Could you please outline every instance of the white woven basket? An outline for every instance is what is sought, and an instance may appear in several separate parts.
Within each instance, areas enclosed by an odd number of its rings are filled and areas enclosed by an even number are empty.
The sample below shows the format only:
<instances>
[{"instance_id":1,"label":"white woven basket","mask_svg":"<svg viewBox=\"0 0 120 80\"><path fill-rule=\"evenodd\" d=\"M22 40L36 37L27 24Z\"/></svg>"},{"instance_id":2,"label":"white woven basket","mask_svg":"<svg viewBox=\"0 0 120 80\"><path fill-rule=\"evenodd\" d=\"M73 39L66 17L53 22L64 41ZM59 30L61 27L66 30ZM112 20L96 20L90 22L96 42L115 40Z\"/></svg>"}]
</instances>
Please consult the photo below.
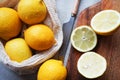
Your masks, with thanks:
<instances>
[{"instance_id":1,"label":"white woven basket","mask_svg":"<svg viewBox=\"0 0 120 80\"><path fill-rule=\"evenodd\" d=\"M41 51L37 51L34 53L37 53L30 58L20 63L13 61L10 60L10 59L4 50L4 45L3 45L1 41L0 43L0 57L2 62L8 67L14 71L20 74L28 74L36 72L36 71L39 67L41 63L50 58L54 56L56 52L60 49L61 46L63 41L63 37L62 26L58 17L58 14L56 12L56 4L55 0L44 0L44 2L46 5L48 11L48 15L45 21L44 20L44 24L48 25L53 31L55 36L56 42L56 43L53 47L48 50L40 52Z\"/></svg>"}]
</instances>

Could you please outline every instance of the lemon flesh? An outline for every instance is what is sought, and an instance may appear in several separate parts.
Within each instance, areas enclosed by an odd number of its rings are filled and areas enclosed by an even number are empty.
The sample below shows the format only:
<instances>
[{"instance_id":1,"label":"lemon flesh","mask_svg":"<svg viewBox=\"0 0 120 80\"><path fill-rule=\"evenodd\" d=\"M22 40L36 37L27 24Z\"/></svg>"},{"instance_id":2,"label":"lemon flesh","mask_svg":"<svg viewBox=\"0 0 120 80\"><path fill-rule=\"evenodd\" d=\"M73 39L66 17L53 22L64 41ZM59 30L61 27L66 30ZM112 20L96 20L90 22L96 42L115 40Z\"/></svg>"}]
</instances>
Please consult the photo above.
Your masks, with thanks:
<instances>
[{"instance_id":1,"label":"lemon flesh","mask_svg":"<svg viewBox=\"0 0 120 80\"><path fill-rule=\"evenodd\" d=\"M87 78L91 79L96 78L102 76L105 71L106 71L107 65L106 59L100 55L94 52L86 52L88 53L84 53L79 59L77 63L77 67L79 72L80 72L80 74Z\"/></svg>"},{"instance_id":2,"label":"lemon flesh","mask_svg":"<svg viewBox=\"0 0 120 80\"><path fill-rule=\"evenodd\" d=\"M71 35L71 42L74 48L81 52L84 52L92 50L96 45L97 43L97 37L95 32L88 26L80 26L75 29L73 31Z\"/></svg>"},{"instance_id":3,"label":"lemon flesh","mask_svg":"<svg viewBox=\"0 0 120 80\"><path fill-rule=\"evenodd\" d=\"M111 34L119 27L120 23L120 13L114 10L104 10L100 12L99 12L92 18L91 22L91 26L94 30L96 33L103 35L107 35Z\"/></svg>"}]
</instances>

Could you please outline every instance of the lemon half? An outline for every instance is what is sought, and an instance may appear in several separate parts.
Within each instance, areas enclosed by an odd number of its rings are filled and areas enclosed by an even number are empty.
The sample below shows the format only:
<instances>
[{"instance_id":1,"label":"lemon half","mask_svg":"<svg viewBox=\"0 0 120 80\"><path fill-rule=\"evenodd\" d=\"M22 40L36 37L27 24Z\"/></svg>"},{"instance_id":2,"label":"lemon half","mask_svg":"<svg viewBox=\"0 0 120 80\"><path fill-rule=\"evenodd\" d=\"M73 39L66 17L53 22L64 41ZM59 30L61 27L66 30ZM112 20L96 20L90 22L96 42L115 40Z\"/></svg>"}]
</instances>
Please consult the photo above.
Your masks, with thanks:
<instances>
[{"instance_id":1,"label":"lemon half","mask_svg":"<svg viewBox=\"0 0 120 80\"><path fill-rule=\"evenodd\" d=\"M91 20L91 26L97 34L104 35L109 35L113 33L115 31L116 31L120 24L120 13L118 11L112 10L104 10L102 11L97 13Z\"/></svg>"},{"instance_id":2,"label":"lemon half","mask_svg":"<svg viewBox=\"0 0 120 80\"><path fill-rule=\"evenodd\" d=\"M96 46L97 42L97 36L95 32L88 26L80 26L76 28L72 31L71 38L71 42L74 48L81 52L86 52L91 50Z\"/></svg>"},{"instance_id":3,"label":"lemon half","mask_svg":"<svg viewBox=\"0 0 120 80\"><path fill-rule=\"evenodd\" d=\"M82 54L82 55L78 60L77 64L77 68L81 75L82 75L87 78L91 79L96 78L102 76L105 71L106 71L107 65L106 59L102 56L94 52L89 52Z\"/></svg>"}]
</instances>

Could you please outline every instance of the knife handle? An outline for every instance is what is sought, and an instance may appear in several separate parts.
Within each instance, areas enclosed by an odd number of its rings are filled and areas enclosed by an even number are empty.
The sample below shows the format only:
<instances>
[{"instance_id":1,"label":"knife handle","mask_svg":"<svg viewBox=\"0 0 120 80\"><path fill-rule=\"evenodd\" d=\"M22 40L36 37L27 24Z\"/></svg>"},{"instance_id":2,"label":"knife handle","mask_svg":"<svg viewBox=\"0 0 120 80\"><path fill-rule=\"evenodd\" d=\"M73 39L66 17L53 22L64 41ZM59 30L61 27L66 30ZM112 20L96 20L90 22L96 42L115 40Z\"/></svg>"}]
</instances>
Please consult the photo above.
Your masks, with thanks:
<instances>
[{"instance_id":1,"label":"knife handle","mask_svg":"<svg viewBox=\"0 0 120 80\"><path fill-rule=\"evenodd\" d=\"M75 0L75 1L72 12L72 16L76 16L76 14L77 14L80 2L80 0Z\"/></svg>"}]
</instances>

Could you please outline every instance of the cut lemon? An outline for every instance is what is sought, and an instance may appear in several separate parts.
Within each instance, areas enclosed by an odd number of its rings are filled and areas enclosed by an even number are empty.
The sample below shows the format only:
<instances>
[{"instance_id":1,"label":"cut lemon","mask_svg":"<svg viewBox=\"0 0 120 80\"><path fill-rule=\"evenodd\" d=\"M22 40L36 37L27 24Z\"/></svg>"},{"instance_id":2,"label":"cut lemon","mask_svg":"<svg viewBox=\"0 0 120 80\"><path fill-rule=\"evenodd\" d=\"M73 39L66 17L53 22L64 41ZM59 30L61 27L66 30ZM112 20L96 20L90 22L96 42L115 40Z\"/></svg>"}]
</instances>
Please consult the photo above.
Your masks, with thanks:
<instances>
[{"instance_id":1,"label":"cut lemon","mask_svg":"<svg viewBox=\"0 0 120 80\"><path fill-rule=\"evenodd\" d=\"M97 37L95 32L88 26L80 26L76 28L72 31L71 38L71 43L75 49L76 49L81 52L86 52L91 50L96 46L97 42Z\"/></svg>"},{"instance_id":2,"label":"cut lemon","mask_svg":"<svg viewBox=\"0 0 120 80\"><path fill-rule=\"evenodd\" d=\"M77 68L80 74L87 78L91 79L96 78L102 76L105 71L106 71L107 65L106 59L102 56L94 52L89 52L82 54L82 55L78 60L77 64Z\"/></svg>"},{"instance_id":3,"label":"cut lemon","mask_svg":"<svg viewBox=\"0 0 120 80\"><path fill-rule=\"evenodd\" d=\"M120 24L120 13L114 10L104 10L102 11L97 13L91 20L91 26L97 34L104 35L109 35L113 33L115 31L116 31Z\"/></svg>"}]
</instances>

